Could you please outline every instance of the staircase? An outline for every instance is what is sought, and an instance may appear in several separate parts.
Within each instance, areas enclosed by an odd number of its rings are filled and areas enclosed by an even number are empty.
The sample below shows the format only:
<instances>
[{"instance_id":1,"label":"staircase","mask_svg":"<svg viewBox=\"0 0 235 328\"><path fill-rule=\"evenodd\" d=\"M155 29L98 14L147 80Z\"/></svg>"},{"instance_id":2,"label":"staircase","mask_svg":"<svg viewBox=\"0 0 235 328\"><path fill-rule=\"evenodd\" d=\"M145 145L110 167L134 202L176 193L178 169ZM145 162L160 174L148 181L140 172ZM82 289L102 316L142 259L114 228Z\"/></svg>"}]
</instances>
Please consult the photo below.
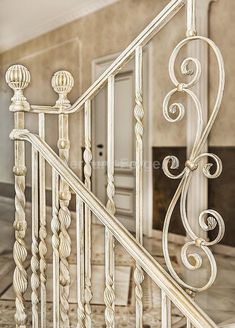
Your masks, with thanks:
<instances>
[{"instance_id":1,"label":"staircase","mask_svg":"<svg viewBox=\"0 0 235 328\"><path fill-rule=\"evenodd\" d=\"M31 105L24 96L22 91L30 84L30 73L23 65L10 66L6 74L6 81L14 93L10 109L14 115L14 128L10 136L15 145L15 164L14 168L15 182L15 242L13 254L16 265L13 280L15 295L15 322L17 328L27 328L30 319L26 309L24 297L28 284L28 274L26 270L27 248L25 242L27 223L25 216L25 142L30 143L32 150L32 232L31 257L31 298L32 328L48 328L47 307L47 257L48 247L52 246L53 256L53 328L67 328L71 327L69 297L71 282L71 275L69 261L72 240L69 231L71 216L69 206L72 195L76 198L76 237L77 259L76 277L77 293L77 312L76 327L95 327L91 304L93 289L97 287L92 285L91 255L92 237L91 231L93 217L96 217L105 228L105 287L104 296L105 310L104 315L106 327L112 328L116 326L115 309L115 242L119 242L135 262L134 279L135 284L136 328L144 328L143 284L146 275L161 289L161 328L174 327L172 320L172 310L175 306L184 316L183 326L199 328L218 327L194 301L194 295L211 287L216 277L217 269L215 260L210 248L222 239L224 232L224 223L222 217L214 210L206 210L198 217L202 230L207 231L218 228L218 236L212 241L205 240L196 235L189 224L186 208L187 194L193 174L197 170L202 159L214 159L216 169L211 173L211 164L203 165L203 173L208 178L215 178L220 175L222 168L221 160L214 154L201 152L220 108L224 86L224 71L223 60L219 50L212 40L197 35L195 19L195 0L172 0L121 54L107 70L92 84L90 88L71 105L67 97L74 84L72 75L66 71L56 72L52 78L52 87L59 96L54 106ZM197 113L197 131L193 148L182 172L175 176L172 170L178 167L180 161L174 156L167 156L163 163L163 170L168 177L180 181L165 218L162 242L164 256L168 272L155 260L143 246L143 121L144 117L143 94L143 48L183 7L186 7L187 18L186 37L174 49L169 61L169 74L174 87L166 96L163 105L163 116L170 122L175 123L184 117L185 109L181 103L172 103L172 95L183 93L192 99ZM135 209L136 230L135 237L128 232L115 216L114 147L114 84L116 75L133 57L135 61L135 106L134 110L135 126L136 159L135 179L136 191ZM181 49L198 40L208 45L214 53L217 60L219 75L218 93L211 116L204 127L201 104L192 88L200 82L201 65L197 58L186 58L181 65L181 73L189 78L187 82L179 82L175 74L176 59ZM92 148L91 119L92 101L105 85L108 91L107 102L108 113L107 126L107 203L103 204L92 191ZM182 248L181 256L184 267L193 271L200 269L204 258L201 253L208 259L212 271L207 282L201 287L192 286L183 280L177 273L171 261L168 248L168 230L173 211L178 201L180 202L181 218L189 240ZM83 181L69 168L69 116L79 112L84 118L84 146L84 154ZM46 115L58 115L58 154L55 153L45 139L45 129ZM46 219L46 164L50 167L52 180L51 185L52 192L51 245L46 244L49 224ZM31 132L25 128L25 116L28 112L33 113L38 121L38 135ZM189 253L192 246L199 252Z\"/></svg>"}]
</instances>

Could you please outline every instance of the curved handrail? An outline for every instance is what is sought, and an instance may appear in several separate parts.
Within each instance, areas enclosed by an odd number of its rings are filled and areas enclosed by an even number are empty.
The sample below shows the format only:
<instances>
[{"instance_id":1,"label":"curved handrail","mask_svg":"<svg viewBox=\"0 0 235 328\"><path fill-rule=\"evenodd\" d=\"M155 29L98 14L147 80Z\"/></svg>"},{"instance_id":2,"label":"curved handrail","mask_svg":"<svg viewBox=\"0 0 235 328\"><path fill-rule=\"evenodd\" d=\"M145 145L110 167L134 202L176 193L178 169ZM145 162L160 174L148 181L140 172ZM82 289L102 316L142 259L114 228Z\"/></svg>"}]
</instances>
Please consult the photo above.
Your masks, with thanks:
<instances>
[{"instance_id":1,"label":"curved handrail","mask_svg":"<svg viewBox=\"0 0 235 328\"><path fill-rule=\"evenodd\" d=\"M115 75L132 57L139 46L143 46L149 41L151 37L162 29L174 16L185 4L185 0L171 0L167 6L159 13L135 39L119 56L91 86L75 101L73 105L68 108L66 108L62 111L69 114L73 113L81 109L87 100L88 100L95 96L99 90L106 83L108 79L111 75ZM35 113L39 113L58 114L61 109L56 106L51 106L31 105L31 109L30 112Z\"/></svg>"},{"instance_id":2,"label":"curved handrail","mask_svg":"<svg viewBox=\"0 0 235 328\"><path fill-rule=\"evenodd\" d=\"M59 157L50 147L49 145L38 136L29 132L28 130L13 130L10 136L12 140L22 140L30 142L33 148L41 154L45 159L69 185L73 190L83 201L100 221L107 227L117 240L143 269L150 277L169 298L184 315L188 318L195 328L216 328L217 326L203 311L186 293L161 266L148 252L144 247L139 244L136 240L116 218L115 216L109 214L109 213L104 206L92 192L87 189L81 181L75 174Z\"/></svg>"}]
</instances>

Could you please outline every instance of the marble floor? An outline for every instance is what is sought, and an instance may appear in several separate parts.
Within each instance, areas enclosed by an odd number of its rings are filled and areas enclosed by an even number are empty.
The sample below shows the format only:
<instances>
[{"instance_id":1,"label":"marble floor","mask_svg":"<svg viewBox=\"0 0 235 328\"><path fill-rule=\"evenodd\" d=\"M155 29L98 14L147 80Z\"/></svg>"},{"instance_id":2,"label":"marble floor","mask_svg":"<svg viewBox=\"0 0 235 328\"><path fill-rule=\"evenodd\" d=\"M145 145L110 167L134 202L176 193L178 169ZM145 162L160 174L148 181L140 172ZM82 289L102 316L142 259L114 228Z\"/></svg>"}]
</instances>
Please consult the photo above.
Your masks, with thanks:
<instances>
[{"instance_id":1,"label":"marble floor","mask_svg":"<svg viewBox=\"0 0 235 328\"><path fill-rule=\"evenodd\" d=\"M14 215L14 207L11 201L0 200L0 313L0 328L6 328L15 327L14 322L14 294L12 288L12 274L14 267L12 256L12 247L14 239L12 226ZM216 255L216 259L218 264L218 276L213 287L207 291L202 293L196 297L196 301L216 323L226 322L229 323L235 323L235 280L234 276L235 268L235 258L226 256ZM116 308L117 318L117 328L126 327L135 327L135 305L133 275L134 262L121 246L117 242L115 252L116 256L117 276L117 304ZM98 328L104 327L103 276L104 278L104 232L101 226L97 225L93 226L92 241L93 239L92 257L94 295L92 307L94 326ZM152 328L160 327L160 290L147 276L143 284L144 293L144 306L145 314L144 319L145 327ZM208 274L207 265L203 266L199 272L187 272L181 263L180 256L180 246L174 244L170 244L170 249L171 259L177 271L182 277L186 277L188 281L192 280L200 285L201 280ZM76 260L75 233L75 220L72 220L70 231L72 239L72 253L70 259L72 282L73 286L70 298L71 327L75 327L76 315L76 290L75 286L76 272L75 268ZM153 256L165 267L160 241L153 238L145 238L144 242L145 246ZM175 327L184 327L185 324L180 313L177 309L173 308L173 321ZM52 315L51 290L49 287L48 294L48 303L47 307L48 315L48 327L51 327L52 321ZM49 282L51 278L51 265L52 251L50 246L47 254L48 267L47 271ZM26 295L26 303L30 319L30 288ZM30 250L30 224L26 240ZM28 209L26 217L30 217L30 212ZM50 235L48 235L48 246L50 239ZM235 324L228 327L235 327ZM48 282L48 286L52 285Z\"/></svg>"}]
</instances>

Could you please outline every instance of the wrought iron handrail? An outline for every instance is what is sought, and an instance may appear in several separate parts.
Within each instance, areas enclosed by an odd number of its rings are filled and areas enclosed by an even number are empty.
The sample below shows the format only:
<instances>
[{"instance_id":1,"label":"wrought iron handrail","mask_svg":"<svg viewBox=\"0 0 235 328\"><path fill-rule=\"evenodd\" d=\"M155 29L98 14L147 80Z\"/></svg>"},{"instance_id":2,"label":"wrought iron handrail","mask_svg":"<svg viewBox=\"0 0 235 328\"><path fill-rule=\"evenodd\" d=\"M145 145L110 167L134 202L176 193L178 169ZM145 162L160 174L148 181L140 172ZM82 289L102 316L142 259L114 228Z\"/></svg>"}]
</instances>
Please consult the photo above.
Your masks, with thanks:
<instances>
[{"instance_id":1,"label":"wrought iron handrail","mask_svg":"<svg viewBox=\"0 0 235 328\"><path fill-rule=\"evenodd\" d=\"M142 328L144 318L143 295L144 270L162 290L162 327L172 327L171 316L171 300L187 318L187 327L217 327L183 290L183 286L191 295L209 288L215 280L217 269L215 260L209 248L221 240L224 232L224 223L222 217L214 210L204 210L199 217L200 228L205 231L214 230L218 224L219 232L215 240L209 242L196 234L191 227L186 213L186 197L193 172L198 168L201 158L212 158L217 165L215 174L210 172L211 164L203 165L203 173L208 178L215 178L221 173L222 165L217 155L202 152L202 147L211 129L220 108L223 93L225 78L223 59L218 47L210 39L197 35L196 28L195 0L172 0L123 52L105 72L92 84L90 88L71 105L67 97L74 84L73 76L68 71L57 71L52 78L52 86L58 96L55 106L43 106L31 105L24 96L23 91L30 84L30 74L27 68L21 65L13 65L6 71L6 81L14 93L10 109L14 114L14 129L11 135L15 142L15 164L14 168L15 182L15 241L13 253L16 266L14 273L13 283L16 296L16 308L15 319L17 327L26 328L27 316L23 297L27 288L27 273L24 265L27 258L27 248L25 242L27 223L25 212L25 141L29 141L33 146L32 153L32 229L31 285L32 315L33 328L38 328L40 322L38 307L41 302L41 327L46 328L47 279L46 274L47 235L46 204L46 188L45 161L49 163L52 169L53 218L51 223L53 256L53 327L58 328L62 321L62 327L70 327L69 308L69 292L71 281L69 262L72 241L69 232L71 217L69 206L71 195L70 188L76 192L76 215L82 217L77 236L83 235L83 240L76 240L78 249L77 279L81 290L78 294L78 327L92 328L92 311L91 307L92 293L92 212L105 226L105 288L104 295L105 311L104 315L107 328L115 328L115 238L119 241L136 261L134 274L136 309L136 328ZM187 23L186 38L177 45L170 58L169 67L169 75L174 87L166 96L163 102L163 114L166 120L173 123L182 119L185 112L183 103L172 103L172 96L177 93L184 93L193 101L197 114L197 129L192 152L185 164L184 170L179 175L174 175L171 170L178 167L179 161L175 156L167 156L163 162L163 170L169 178L181 180L167 212L163 229L163 253L167 267L172 277L153 259L143 246L144 201L143 197L144 189L144 140L143 47L187 2ZM114 106L115 94L115 76L133 56L135 61L135 107L133 113L135 121L135 217L136 237L132 237L125 228L115 217L115 176L114 172L115 124ZM176 59L181 49L190 43L199 41L210 46L216 56L219 70L219 84L217 96L213 110L207 123L202 120L202 107L200 101L192 88L199 82L202 68L199 59L192 57L185 58L181 66L181 74L191 79L187 83L177 79L175 72ZM91 191L93 168L91 103L96 94L107 82L107 203L105 208ZM203 259L199 253L190 253L189 248L194 245L203 250L210 262L211 274L208 283L201 287L192 286L185 283L172 266L168 248L168 231L172 213L178 199L180 199L181 218L186 231L191 240L183 246L181 254L182 263L188 270L196 270L201 267ZM79 179L68 167L70 143L69 136L69 114L84 109L84 165L83 169L85 185ZM58 114L58 143L59 157L54 153L45 141L45 114ZM38 113L39 137L25 129L25 112ZM39 298L39 287L42 293Z\"/></svg>"},{"instance_id":2,"label":"wrought iron handrail","mask_svg":"<svg viewBox=\"0 0 235 328\"><path fill-rule=\"evenodd\" d=\"M174 280L150 254L128 231L119 221L115 216L110 214L103 204L99 200L82 182L76 175L50 147L49 145L38 136L26 130L18 130L16 129L12 131L10 136L12 140L19 141L27 141L31 144L34 151L38 152L57 173L61 178L65 180L73 191L78 195L105 227L107 227L112 234L116 239L126 250L133 258L137 262L156 284L168 297L173 303L185 316L195 328L216 328L217 326L197 304L188 295Z\"/></svg>"},{"instance_id":3,"label":"wrought iron handrail","mask_svg":"<svg viewBox=\"0 0 235 328\"><path fill-rule=\"evenodd\" d=\"M64 109L63 111L70 114L82 109L87 100L91 100L97 93L102 86L108 81L109 77L116 74L135 54L136 49L141 46L142 47L171 20L177 13L185 4L187 0L172 0L147 26L136 38L119 56L105 71L68 109ZM30 113L38 113L57 114L61 111L61 107L57 105L53 106L37 105L31 105Z\"/></svg>"}]
</instances>

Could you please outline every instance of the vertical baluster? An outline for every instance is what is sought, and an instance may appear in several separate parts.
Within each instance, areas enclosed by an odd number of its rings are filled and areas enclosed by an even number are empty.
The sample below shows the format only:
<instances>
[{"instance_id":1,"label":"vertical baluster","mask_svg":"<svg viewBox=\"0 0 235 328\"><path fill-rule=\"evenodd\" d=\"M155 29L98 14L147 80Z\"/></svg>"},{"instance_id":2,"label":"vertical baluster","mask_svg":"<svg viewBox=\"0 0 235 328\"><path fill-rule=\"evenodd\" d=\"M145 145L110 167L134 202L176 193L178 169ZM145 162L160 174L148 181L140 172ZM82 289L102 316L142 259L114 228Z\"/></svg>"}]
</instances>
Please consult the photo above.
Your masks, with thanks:
<instances>
[{"instance_id":1,"label":"vertical baluster","mask_svg":"<svg viewBox=\"0 0 235 328\"><path fill-rule=\"evenodd\" d=\"M62 328L70 328L69 317L69 296L71 279L68 259L71 253L71 239L68 232L71 222L71 214L68 208L70 203L71 195L68 184L62 179L60 179L60 192L59 196L60 200L59 204L60 206L59 210L60 232L59 236L60 242L59 250L60 258L60 299L61 303L60 310ZM60 158L68 165L70 144L69 137L68 114L63 113L64 109L70 107L70 103L66 96L71 90L74 84L74 80L71 74L66 71L57 71L52 78L52 86L59 95L59 99L57 100L56 105L61 110L61 114L59 114L59 135L58 146Z\"/></svg>"},{"instance_id":2,"label":"vertical baluster","mask_svg":"<svg viewBox=\"0 0 235 328\"><path fill-rule=\"evenodd\" d=\"M60 179L60 206L59 210L60 232L59 236L60 238L60 245L59 249L60 253L60 293L61 305L60 310L62 325L63 328L69 328L69 293L71 280L68 259L71 253L71 239L68 230L70 226L71 222L71 214L68 207L71 197L71 195L68 184L62 179ZM59 139L58 143L59 153L60 157L67 163L69 156L69 150L68 127L68 114L59 114Z\"/></svg>"},{"instance_id":3,"label":"vertical baluster","mask_svg":"<svg viewBox=\"0 0 235 328\"><path fill-rule=\"evenodd\" d=\"M163 290L162 292L161 290L161 303L162 309L161 307L162 312L161 319L162 325L161 323L162 328L170 328L172 326L171 317L171 302L168 297Z\"/></svg>"},{"instance_id":4,"label":"vertical baluster","mask_svg":"<svg viewBox=\"0 0 235 328\"><path fill-rule=\"evenodd\" d=\"M45 161L42 155L39 155L39 173L40 171L39 180L39 186L40 186L39 190L40 218L40 226L39 233L40 241L39 246L40 268L40 273L41 303L41 328L46 328L46 299L47 301L46 292L46 270L47 266L46 259L47 250L46 239L47 235L46 220L46 198L45 175ZM39 135L43 141L45 139L45 114L40 112L39 117Z\"/></svg>"},{"instance_id":5,"label":"vertical baluster","mask_svg":"<svg viewBox=\"0 0 235 328\"><path fill-rule=\"evenodd\" d=\"M27 256L27 252L25 242L25 236L27 227L27 223L25 215L25 177L26 173L25 158L25 147L23 141L15 141L15 165L13 170L15 177L15 219L14 223L15 235L15 241L13 251L13 255L16 265L13 278L13 283L14 289L16 296L16 311L15 315L16 327L25 328L26 324L27 318L24 301L24 294L27 288L27 273L24 266ZM15 127L19 129L24 128L24 113L15 113Z\"/></svg>"},{"instance_id":6,"label":"vertical baluster","mask_svg":"<svg viewBox=\"0 0 235 328\"><path fill-rule=\"evenodd\" d=\"M186 34L188 38L189 37L196 35L196 16L195 12L196 8L196 4L195 0L187 0L187 30Z\"/></svg>"},{"instance_id":7,"label":"vertical baluster","mask_svg":"<svg viewBox=\"0 0 235 328\"><path fill-rule=\"evenodd\" d=\"M38 234L38 152L32 148L32 242L31 251L32 249L31 268L32 272L31 279L31 285L32 291L31 295L32 309L32 328L38 328L39 320L38 311L39 297L38 293L39 283L39 263Z\"/></svg>"},{"instance_id":8,"label":"vertical baluster","mask_svg":"<svg viewBox=\"0 0 235 328\"><path fill-rule=\"evenodd\" d=\"M193 328L193 326L188 318L187 319L187 323L186 328Z\"/></svg>"},{"instance_id":9,"label":"vertical baluster","mask_svg":"<svg viewBox=\"0 0 235 328\"><path fill-rule=\"evenodd\" d=\"M59 289L60 269L59 265L60 260L59 253L59 246L60 242L59 238L60 224L58 216L59 208L59 178L57 172L52 168L52 219L51 223L52 235L53 260L53 328L60 328L60 293Z\"/></svg>"},{"instance_id":10,"label":"vertical baluster","mask_svg":"<svg viewBox=\"0 0 235 328\"><path fill-rule=\"evenodd\" d=\"M85 328L85 320L84 297L84 206L82 201L79 196L76 196L76 227L77 249L77 313L78 319L77 328Z\"/></svg>"},{"instance_id":11,"label":"vertical baluster","mask_svg":"<svg viewBox=\"0 0 235 328\"><path fill-rule=\"evenodd\" d=\"M25 242L25 237L27 226L25 215L25 177L26 173L25 158L25 146L24 141L14 141L15 164L13 170L15 178L15 219L14 223L15 235L15 241L13 251L13 255L16 266L14 271L13 284L16 297L15 303L16 305L15 320L17 328L26 328L27 317L24 300L24 295L27 288L27 273L24 266L27 256L27 252ZM24 112L28 112L30 108L29 104L23 94L23 90L27 87L30 81L30 73L23 65L13 65L6 71L6 81L10 88L14 89L14 95L9 109L14 113L14 129L24 129Z\"/></svg>"},{"instance_id":12,"label":"vertical baluster","mask_svg":"<svg viewBox=\"0 0 235 328\"><path fill-rule=\"evenodd\" d=\"M134 110L134 114L136 121L135 127L136 143L136 238L139 243L143 244L143 177L143 119L144 115L143 102L143 84L142 79L143 71L143 58L142 47L137 47L135 55L135 99L136 105ZM141 267L136 262L136 268L134 273L136 302L136 327L139 328L143 326L143 298L142 283L144 279L144 275Z\"/></svg>"},{"instance_id":13,"label":"vertical baluster","mask_svg":"<svg viewBox=\"0 0 235 328\"><path fill-rule=\"evenodd\" d=\"M91 242L92 238L91 221L91 213L88 207L85 205L85 312L86 318L85 320L87 328L90 328L92 323L91 318L91 307L90 303L92 298L91 281L92 268L91 265L91 256L92 246ZM84 122L85 144L85 148L83 158L84 156L84 170L85 184L88 189L91 190L91 163L92 159L91 142L91 101L89 100L85 103L84 116Z\"/></svg>"},{"instance_id":14,"label":"vertical baluster","mask_svg":"<svg viewBox=\"0 0 235 328\"><path fill-rule=\"evenodd\" d=\"M108 104L107 127L107 181L108 179L107 188L107 197L108 199L106 207L110 214L115 215L115 206L114 197L115 193L114 176L114 83L115 81L114 76L110 76L108 80ZM114 246L114 239L112 235L106 227L105 229L105 287L104 298L106 307L105 311L105 315L106 327L111 328L115 327L115 300L114 279L115 269Z\"/></svg>"}]
</instances>

